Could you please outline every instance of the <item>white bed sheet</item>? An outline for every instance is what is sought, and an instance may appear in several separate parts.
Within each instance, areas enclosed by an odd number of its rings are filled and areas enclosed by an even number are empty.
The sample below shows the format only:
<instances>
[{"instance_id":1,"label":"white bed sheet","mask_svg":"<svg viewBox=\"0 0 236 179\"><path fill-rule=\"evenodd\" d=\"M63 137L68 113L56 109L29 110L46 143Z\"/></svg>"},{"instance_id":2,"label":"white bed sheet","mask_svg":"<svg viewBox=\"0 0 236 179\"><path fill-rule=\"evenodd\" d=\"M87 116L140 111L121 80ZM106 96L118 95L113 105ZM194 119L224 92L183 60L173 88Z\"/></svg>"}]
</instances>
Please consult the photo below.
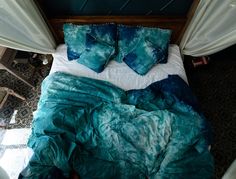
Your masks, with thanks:
<instances>
[{"instance_id":1,"label":"white bed sheet","mask_svg":"<svg viewBox=\"0 0 236 179\"><path fill-rule=\"evenodd\" d=\"M67 54L67 48L65 44L59 45L56 51L53 55L54 59L50 73L51 74L55 72L63 72L68 73L73 75L87 77L100 80L108 81L117 86L125 90L136 89L142 89L154 82L167 78L169 74L176 74L180 76L183 80L187 82L187 79L179 49L178 45L170 45L169 52L168 63L164 64L158 64L153 67L145 76L141 76L136 73L131 69L124 63L118 63L114 60L109 63L103 72L99 73L99 74L80 64L75 61L68 61Z\"/></svg>"}]
</instances>

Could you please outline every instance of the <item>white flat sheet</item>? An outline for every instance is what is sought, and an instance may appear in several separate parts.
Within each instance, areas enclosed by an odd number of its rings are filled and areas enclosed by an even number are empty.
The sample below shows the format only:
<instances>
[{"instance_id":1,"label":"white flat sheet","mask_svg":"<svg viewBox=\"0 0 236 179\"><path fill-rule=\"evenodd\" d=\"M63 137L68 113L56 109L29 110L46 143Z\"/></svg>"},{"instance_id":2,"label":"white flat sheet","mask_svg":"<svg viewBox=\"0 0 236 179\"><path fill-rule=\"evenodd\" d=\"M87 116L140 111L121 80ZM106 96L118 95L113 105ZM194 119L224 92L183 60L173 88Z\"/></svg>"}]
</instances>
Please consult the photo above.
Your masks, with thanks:
<instances>
[{"instance_id":1,"label":"white flat sheet","mask_svg":"<svg viewBox=\"0 0 236 179\"><path fill-rule=\"evenodd\" d=\"M59 71L68 73L73 75L87 77L101 80L108 81L121 88L125 90L136 89L142 89L154 82L167 78L169 74L176 74L180 76L184 80L187 82L187 79L179 49L178 45L170 45L169 50L169 54L168 63L164 64L158 64L154 67L145 75L141 76L136 73L131 69L124 63L118 63L114 60L110 62L103 72L99 73L99 74L80 64L75 61L68 61L67 56L67 48L65 44L58 46L56 51L53 55L54 58L50 74Z\"/></svg>"}]
</instances>

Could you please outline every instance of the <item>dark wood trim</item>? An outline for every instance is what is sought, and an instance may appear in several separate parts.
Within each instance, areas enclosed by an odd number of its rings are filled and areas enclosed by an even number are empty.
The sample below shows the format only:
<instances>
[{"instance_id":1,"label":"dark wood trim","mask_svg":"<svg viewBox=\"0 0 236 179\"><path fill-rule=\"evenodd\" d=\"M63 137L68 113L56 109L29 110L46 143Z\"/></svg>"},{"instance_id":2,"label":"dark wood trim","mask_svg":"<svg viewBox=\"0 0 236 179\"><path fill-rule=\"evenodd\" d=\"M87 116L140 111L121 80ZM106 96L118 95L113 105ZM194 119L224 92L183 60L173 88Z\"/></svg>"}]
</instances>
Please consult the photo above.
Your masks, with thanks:
<instances>
[{"instance_id":1,"label":"dark wood trim","mask_svg":"<svg viewBox=\"0 0 236 179\"><path fill-rule=\"evenodd\" d=\"M183 17L169 16L59 16L61 17L52 18L58 21L65 22L70 22L72 21L76 23L86 24L87 23L105 23L103 22L112 23L110 22L119 23L134 24L141 23L150 24L154 24L157 22L165 22L170 21L181 22L185 19Z\"/></svg>"}]
</instances>

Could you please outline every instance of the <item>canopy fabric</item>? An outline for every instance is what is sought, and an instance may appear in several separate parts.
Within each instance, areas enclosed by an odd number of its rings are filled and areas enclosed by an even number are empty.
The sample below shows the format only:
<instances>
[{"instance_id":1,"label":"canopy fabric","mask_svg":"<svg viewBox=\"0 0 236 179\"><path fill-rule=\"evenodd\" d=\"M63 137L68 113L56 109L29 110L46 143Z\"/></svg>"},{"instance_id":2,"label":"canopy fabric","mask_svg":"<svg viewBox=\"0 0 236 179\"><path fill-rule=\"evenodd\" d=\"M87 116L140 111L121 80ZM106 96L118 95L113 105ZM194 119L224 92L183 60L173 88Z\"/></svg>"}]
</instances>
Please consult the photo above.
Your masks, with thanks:
<instances>
[{"instance_id":1,"label":"canopy fabric","mask_svg":"<svg viewBox=\"0 0 236 179\"><path fill-rule=\"evenodd\" d=\"M210 55L226 48L236 43L236 22L234 18L236 17L236 0L227 0L223 2L220 0L201 0L194 16L182 39L180 46L183 54L185 55L198 56ZM1 0L0 3L0 45L20 50L46 54L54 52L56 45L55 41L37 6L33 0Z\"/></svg>"},{"instance_id":2,"label":"canopy fabric","mask_svg":"<svg viewBox=\"0 0 236 179\"><path fill-rule=\"evenodd\" d=\"M180 46L184 55L199 56L203 56L212 54L224 49L236 43L236 19L235 21L236 13L236 0L224 0L226 1L218 0L201 0L195 14L186 31L182 39Z\"/></svg>"},{"instance_id":3,"label":"canopy fabric","mask_svg":"<svg viewBox=\"0 0 236 179\"><path fill-rule=\"evenodd\" d=\"M45 54L52 53L55 51L56 44L52 35L39 10L33 0L1 0L0 3L0 45L11 48L26 51L28 51Z\"/></svg>"}]
</instances>

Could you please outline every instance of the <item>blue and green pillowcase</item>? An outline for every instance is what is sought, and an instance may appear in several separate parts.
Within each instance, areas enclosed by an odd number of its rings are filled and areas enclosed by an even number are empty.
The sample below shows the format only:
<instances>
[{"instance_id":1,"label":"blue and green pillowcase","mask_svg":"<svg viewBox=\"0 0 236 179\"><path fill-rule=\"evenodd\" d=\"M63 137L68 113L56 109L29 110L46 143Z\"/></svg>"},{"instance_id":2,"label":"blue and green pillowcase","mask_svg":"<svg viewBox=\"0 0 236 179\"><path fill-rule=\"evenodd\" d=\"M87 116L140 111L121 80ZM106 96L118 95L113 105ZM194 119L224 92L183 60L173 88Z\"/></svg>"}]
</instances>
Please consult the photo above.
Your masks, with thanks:
<instances>
[{"instance_id":1,"label":"blue and green pillowcase","mask_svg":"<svg viewBox=\"0 0 236 179\"><path fill-rule=\"evenodd\" d=\"M118 54L115 60L119 62L124 62L132 69L137 73L141 75L145 75L152 67L158 63L167 63L168 54L168 50L171 34L171 30L165 29L136 26L117 25L118 41Z\"/></svg>"},{"instance_id":2,"label":"blue and green pillowcase","mask_svg":"<svg viewBox=\"0 0 236 179\"><path fill-rule=\"evenodd\" d=\"M77 62L86 66L92 70L98 73L102 72L108 63L115 55L116 49L116 44L117 30L115 24L107 24L93 25L95 24L87 25L82 25L64 24L63 28L64 34L64 39L67 46L67 55L69 60L76 60Z\"/></svg>"}]
</instances>

